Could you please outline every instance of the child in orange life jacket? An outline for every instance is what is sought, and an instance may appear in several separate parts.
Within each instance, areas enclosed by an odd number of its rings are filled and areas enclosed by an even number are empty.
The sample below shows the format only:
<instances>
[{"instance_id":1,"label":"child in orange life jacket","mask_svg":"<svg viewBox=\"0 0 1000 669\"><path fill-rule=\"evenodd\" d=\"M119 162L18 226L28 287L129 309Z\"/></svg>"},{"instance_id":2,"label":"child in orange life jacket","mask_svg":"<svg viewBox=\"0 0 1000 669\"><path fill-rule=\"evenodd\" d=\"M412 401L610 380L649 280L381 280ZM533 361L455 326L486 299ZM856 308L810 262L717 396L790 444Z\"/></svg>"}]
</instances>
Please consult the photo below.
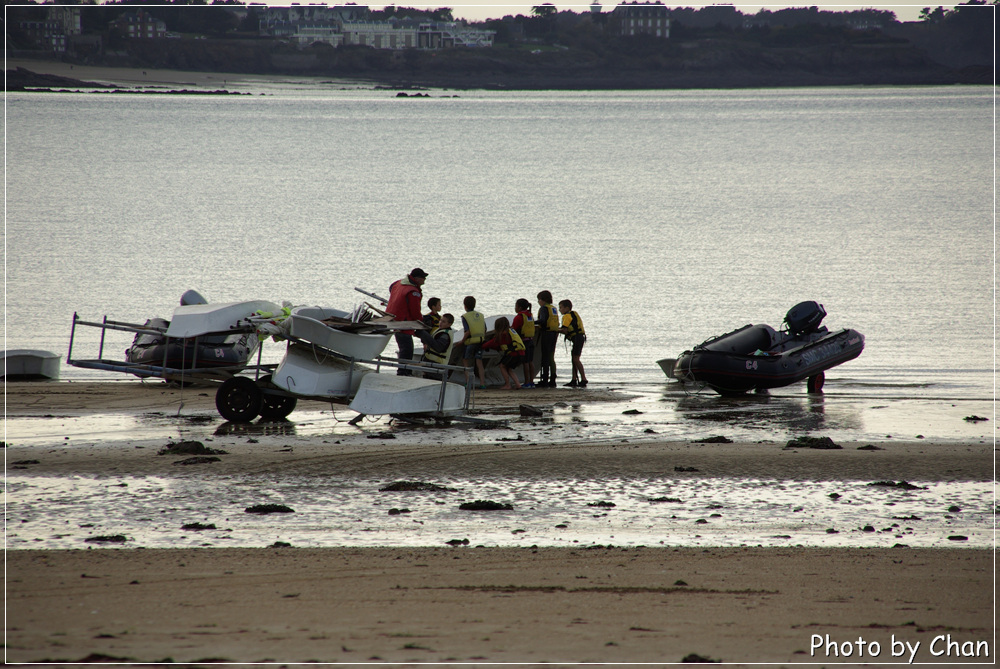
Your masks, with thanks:
<instances>
[{"instance_id":1,"label":"child in orange life jacket","mask_svg":"<svg viewBox=\"0 0 1000 669\"><path fill-rule=\"evenodd\" d=\"M505 383L500 389L517 389L521 387L518 383L514 371L519 366L524 364L525 346L519 334L511 328L510 323L506 317L501 317L496 320L494 327L494 336L482 345L484 349L499 349L502 354L500 365L500 370Z\"/></svg>"},{"instance_id":2,"label":"child in orange life jacket","mask_svg":"<svg viewBox=\"0 0 1000 669\"><path fill-rule=\"evenodd\" d=\"M588 382L581 360L582 349L586 341L586 336L581 318L577 312L572 310L572 303L569 299L560 301L558 310L563 314L562 325L559 329L572 344L571 354L572 362L572 381L564 385L570 387L586 387Z\"/></svg>"},{"instance_id":3,"label":"child in orange life jacket","mask_svg":"<svg viewBox=\"0 0 1000 669\"><path fill-rule=\"evenodd\" d=\"M515 308L517 314L514 319L511 327L519 334L525 346L525 358L523 368L523 375L524 381L522 388L535 388L533 380L535 372L534 366L535 330L535 325L530 303L527 299L521 298L516 301Z\"/></svg>"}]
</instances>

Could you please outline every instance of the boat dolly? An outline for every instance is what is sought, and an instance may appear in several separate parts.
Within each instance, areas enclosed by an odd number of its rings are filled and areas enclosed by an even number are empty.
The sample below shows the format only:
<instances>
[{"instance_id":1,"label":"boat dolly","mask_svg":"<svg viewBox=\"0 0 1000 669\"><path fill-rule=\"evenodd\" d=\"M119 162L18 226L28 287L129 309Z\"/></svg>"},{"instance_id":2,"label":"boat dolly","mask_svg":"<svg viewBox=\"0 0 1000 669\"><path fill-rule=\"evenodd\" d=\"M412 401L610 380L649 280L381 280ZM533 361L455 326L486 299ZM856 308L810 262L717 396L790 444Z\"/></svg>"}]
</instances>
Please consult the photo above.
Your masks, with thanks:
<instances>
[{"instance_id":1,"label":"boat dolly","mask_svg":"<svg viewBox=\"0 0 1000 669\"><path fill-rule=\"evenodd\" d=\"M183 385L197 383L218 386L215 399L217 410L225 420L236 423L247 423L259 417L264 420L282 420L295 409L299 399L310 399L346 405L360 414L350 422L355 425L365 416L386 415L411 424L463 422L490 423L467 416L473 387L471 375L463 385L447 382L452 373L465 371L463 367L394 358L380 354L391 335L343 333L316 320L318 307L292 311L292 327L280 336L287 342L284 358L277 364L262 364L262 345L256 350L256 364L208 366L182 359L178 365L165 359L158 364L111 359L104 355L107 331L122 331L171 339L170 330L103 318L100 322L83 320L74 312L67 363L75 367L131 374L143 378L159 378ZM222 330L197 329L193 337L173 337L196 344L199 338L259 331L260 319L245 316ZM74 357L78 325L101 329L97 358ZM405 375L386 373L387 369L403 371ZM417 375L438 377L434 381Z\"/></svg>"}]
</instances>

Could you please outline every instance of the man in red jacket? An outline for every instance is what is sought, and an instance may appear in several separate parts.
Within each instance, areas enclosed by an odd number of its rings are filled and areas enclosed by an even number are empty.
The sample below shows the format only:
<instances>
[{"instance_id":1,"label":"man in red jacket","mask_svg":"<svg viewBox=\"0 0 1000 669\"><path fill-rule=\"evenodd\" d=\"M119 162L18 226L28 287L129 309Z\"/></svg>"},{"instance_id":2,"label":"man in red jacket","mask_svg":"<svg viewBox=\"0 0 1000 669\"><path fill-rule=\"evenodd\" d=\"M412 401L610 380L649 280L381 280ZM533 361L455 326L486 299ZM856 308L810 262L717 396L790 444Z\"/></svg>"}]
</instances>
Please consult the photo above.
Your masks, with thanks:
<instances>
[{"instance_id":1,"label":"man in red jacket","mask_svg":"<svg viewBox=\"0 0 1000 669\"><path fill-rule=\"evenodd\" d=\"M406 277L391 284L389 299L386 311L393 315L393 321L422 321L421 309L422 293L421 288L428 274L420 268L415 268ZM414 347L413 338L415 330L404 330L396 333L395 338L398 349L398 358L403 362L412 360ZM407 376L412 375L412 370L398 368L397 375Z\"/></svg>"}]
</instances>

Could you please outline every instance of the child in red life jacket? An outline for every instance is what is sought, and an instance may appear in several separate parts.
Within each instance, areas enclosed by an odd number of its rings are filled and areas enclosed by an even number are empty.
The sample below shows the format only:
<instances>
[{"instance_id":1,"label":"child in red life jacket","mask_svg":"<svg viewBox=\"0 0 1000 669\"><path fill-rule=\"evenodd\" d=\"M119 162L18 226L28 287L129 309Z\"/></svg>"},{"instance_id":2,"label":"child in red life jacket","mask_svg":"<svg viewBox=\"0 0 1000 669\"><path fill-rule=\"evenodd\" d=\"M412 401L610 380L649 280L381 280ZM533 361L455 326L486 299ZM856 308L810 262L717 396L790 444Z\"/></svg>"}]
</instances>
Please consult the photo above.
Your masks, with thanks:
<instances>
[{"instance_id":1,"label":"child in red life jacket","mask_svg":"<svg viewBox=\"0 0 1000 669\"><path fill-rule=\"evenodd\" d=\"M505 382L501 389L517 389L521 387L518 383L514 371L519 366L524 364L525 346L520 336L511 328L509 320L505 317L501 317L496 320L494 327L494 336L482 345L482 349L499 349L502 354L500 365L500 370Z\"/></svg>"}]
</instances>

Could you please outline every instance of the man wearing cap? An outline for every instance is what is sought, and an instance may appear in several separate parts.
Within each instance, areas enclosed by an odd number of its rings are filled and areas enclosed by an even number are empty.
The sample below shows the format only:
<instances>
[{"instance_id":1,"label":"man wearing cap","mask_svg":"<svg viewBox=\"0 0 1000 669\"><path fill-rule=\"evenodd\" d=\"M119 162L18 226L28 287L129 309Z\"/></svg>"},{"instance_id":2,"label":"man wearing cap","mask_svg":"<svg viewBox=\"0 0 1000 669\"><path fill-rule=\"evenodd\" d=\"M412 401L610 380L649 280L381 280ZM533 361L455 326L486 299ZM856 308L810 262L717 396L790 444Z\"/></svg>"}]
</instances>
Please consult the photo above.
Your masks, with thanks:
<instances>
[{"instance_id":1,"label":"man wearing cap","mask_svg":"<svg viewBox=\"0 0 1000 669\"><path fill-rule=\"evenodd\" d=\"M421 288L428 274L420 268L415 268L406 277L391 284L389 299L386 311L393 315L393 321L422 321L421 309L422 293ZM398 358L402 361L412 360L414 347L413 338L415 330L404 330L396 333L395 338L398 349ZM397 375L411 376L413 371L401 368L397 370Z\"/></svg>"}]
</instances>

